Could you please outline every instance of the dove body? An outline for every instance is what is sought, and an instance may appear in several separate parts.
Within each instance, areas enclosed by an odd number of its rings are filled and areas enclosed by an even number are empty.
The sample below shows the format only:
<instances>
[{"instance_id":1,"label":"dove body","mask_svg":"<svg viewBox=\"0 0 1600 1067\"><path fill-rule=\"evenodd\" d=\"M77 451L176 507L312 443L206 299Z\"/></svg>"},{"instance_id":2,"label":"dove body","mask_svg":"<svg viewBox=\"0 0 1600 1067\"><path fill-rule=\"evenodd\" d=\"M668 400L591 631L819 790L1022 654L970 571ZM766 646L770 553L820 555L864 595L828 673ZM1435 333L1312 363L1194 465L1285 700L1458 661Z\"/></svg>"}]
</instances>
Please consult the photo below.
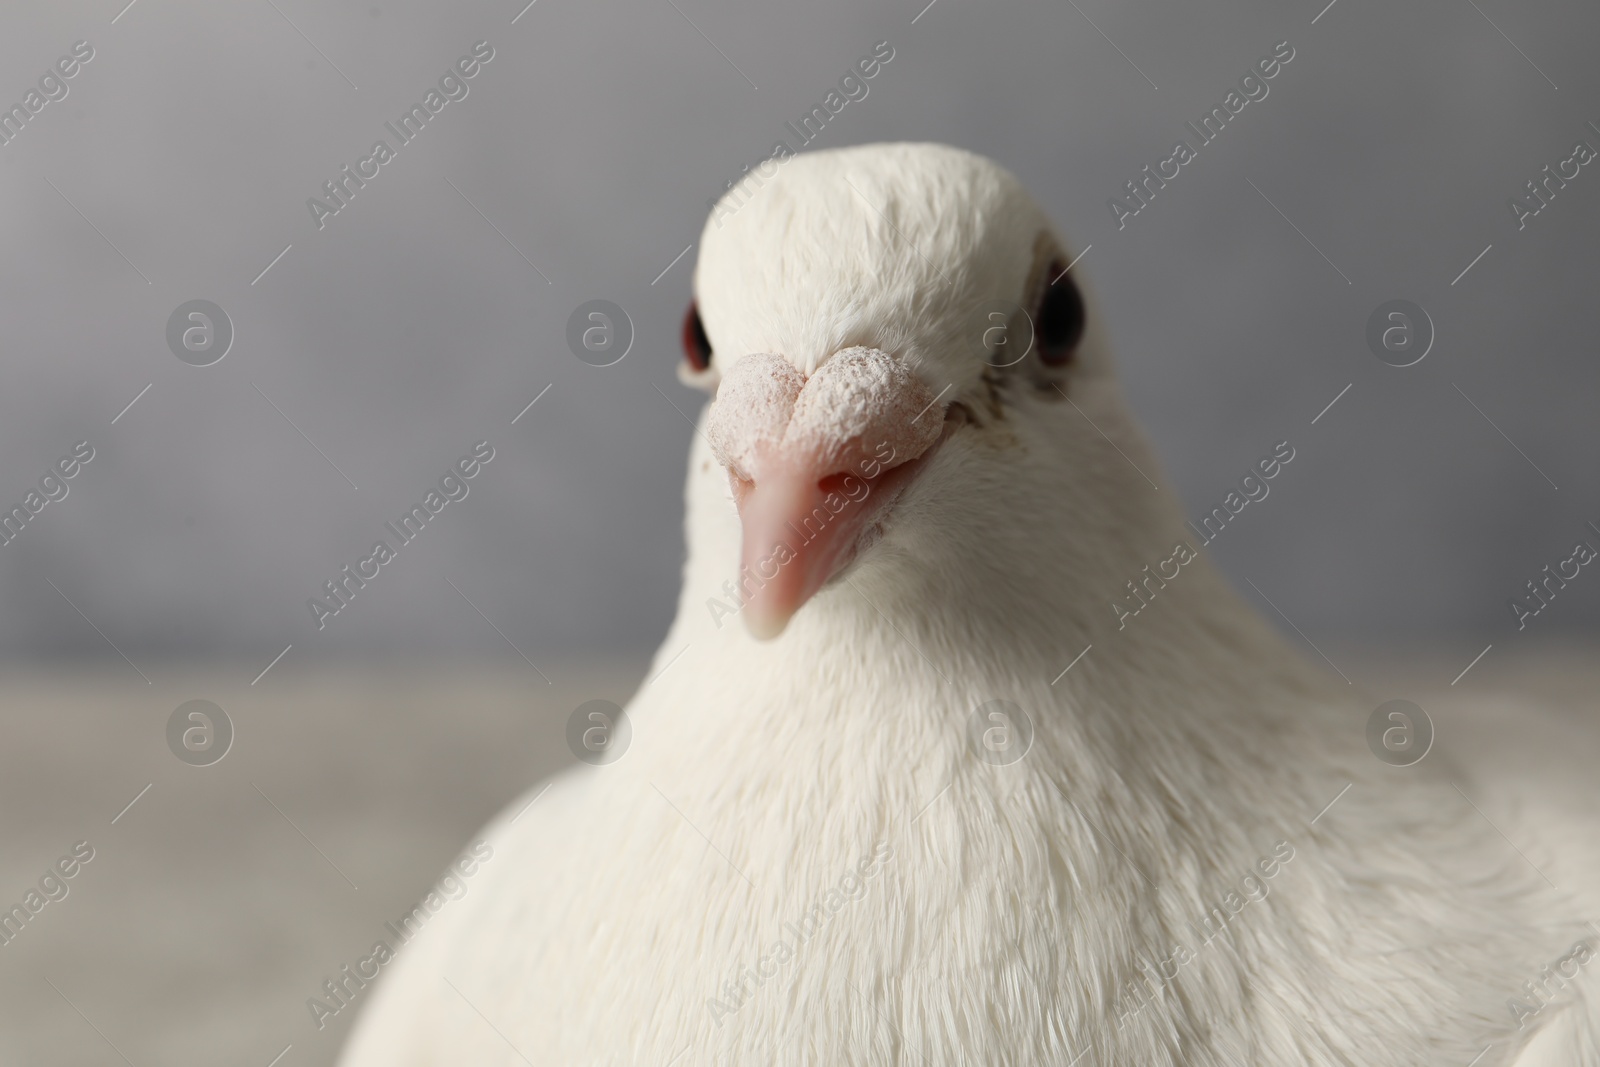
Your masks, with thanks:
<instances>
[{"instance_id":1,"label":"dove body","mask_svg":"<svg viewBox=\"0 0 1600 1067\"><path fill-rule=\"evenodd\" d=\"M1123 628L1106 605L1127 596L1125 582L1188 538L1183 513L1120 397L1102 328L1049 221L1008 172L970 153L934 145L877 145L801 155L701 240L684 378L714 393L689 447L685 568L678 614L628 712L634 739L621 760L560 774L536 805L519 798L483 832L497 856L467 897L405 947L378 985L346 1053L345 1066L713 1064L1052 1067L1348 1067L1590 1067L1597 1062L1595 969L1582 971L1532 1014L1509 1008L1548 963L1600 938L1593 726L1526 709L1464 707L1440 723L1437 750L1407 769L1376 760L1363 737L1374 700L1304 659L1251 611L1200 552ZM1028 315L1035 342L1022 359L994 360L972 328L998 302ZM788 538L848 474L870 488L800 545ZM728 616L706 610L782 544L793 554ZM885 440L895 458L869 479L855 466Z\"/></svg>"}]
</instances>

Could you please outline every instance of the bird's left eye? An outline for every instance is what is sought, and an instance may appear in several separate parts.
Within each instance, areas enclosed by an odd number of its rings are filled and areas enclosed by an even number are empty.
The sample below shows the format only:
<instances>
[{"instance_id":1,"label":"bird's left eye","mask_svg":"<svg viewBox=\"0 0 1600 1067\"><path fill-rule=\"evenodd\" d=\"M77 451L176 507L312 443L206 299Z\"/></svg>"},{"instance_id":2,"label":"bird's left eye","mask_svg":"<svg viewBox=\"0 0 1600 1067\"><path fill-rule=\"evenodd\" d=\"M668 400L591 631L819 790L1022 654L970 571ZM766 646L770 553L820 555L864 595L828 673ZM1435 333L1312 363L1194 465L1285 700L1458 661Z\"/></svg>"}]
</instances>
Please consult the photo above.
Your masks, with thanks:
<instances>
[{"instance_id":1,"label":"bird's left eye","mask_svg":"<svg viewBox=\"0 0 1600 1067\"><path fill-rule=\"evenodd\" d=\"M712 359L712 348L698 312L697 303L691 302L688 307L682 328L682 344L686 361L691 370L698 373L709 369Z\"/></svg>"},{"instance_id":2,"label":"bird's left eye","mask_svg":"<svg viewBox=\"0 0 1600 1067\"><path fill-rule=\"evenodd\" d=\"M1085 307L1077 286L1061 263L1051 263L1050 276L1057 280L1046 288L1034 317L1038 348L1041 360L1048 366L1063 366L1072 359L1085 327Z\"/></svg>"}]
</instances>

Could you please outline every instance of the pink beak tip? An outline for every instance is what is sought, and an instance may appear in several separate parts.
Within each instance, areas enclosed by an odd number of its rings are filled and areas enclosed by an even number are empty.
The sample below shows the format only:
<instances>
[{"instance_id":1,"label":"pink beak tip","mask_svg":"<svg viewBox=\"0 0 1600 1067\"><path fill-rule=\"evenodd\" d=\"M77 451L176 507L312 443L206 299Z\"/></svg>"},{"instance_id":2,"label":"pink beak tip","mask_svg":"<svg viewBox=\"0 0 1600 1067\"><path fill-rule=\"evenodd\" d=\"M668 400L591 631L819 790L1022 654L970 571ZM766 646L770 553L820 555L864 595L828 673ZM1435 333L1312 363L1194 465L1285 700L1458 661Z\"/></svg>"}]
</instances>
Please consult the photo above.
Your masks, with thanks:
<instances>
[{"instance_id":1,"label":"pink beak tip","mask_svg":"<svg viewBox=\"0 0 1600 1067\"><path fill-rule=\"evenodd\" d=\"M756 640L765 642L772 641L782 634L793 614L767 611L750 604L742 613L747 630Z\"/></svg>"}]
</instances>

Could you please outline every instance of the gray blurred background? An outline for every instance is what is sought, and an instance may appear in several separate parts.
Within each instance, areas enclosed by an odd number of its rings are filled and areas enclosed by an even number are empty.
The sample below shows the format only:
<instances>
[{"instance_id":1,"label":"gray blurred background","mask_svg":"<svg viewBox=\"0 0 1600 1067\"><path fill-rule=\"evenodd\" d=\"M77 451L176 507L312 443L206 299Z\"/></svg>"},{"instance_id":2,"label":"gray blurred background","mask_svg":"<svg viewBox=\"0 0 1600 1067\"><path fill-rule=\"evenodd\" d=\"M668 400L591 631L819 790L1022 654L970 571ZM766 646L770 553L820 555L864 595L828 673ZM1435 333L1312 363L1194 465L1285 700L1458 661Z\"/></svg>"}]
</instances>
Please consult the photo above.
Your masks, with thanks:
<instances>
[{"instance_id":1,"label":"gray blurred background","mask_svg":"<svg viewBox=\"0 0 1600 1067\"><path fill-rule=\"evenodd\" d=\"M671 616L681 558L681 484L698 394L677 385L678 331L709 199L763 157L880 40L895 55L812 147L889 140L949 141L1011 167L1060 224L1115 342L1127 393L1194 518L1210 510L1278 440L1297 457L1211 547L1249 600L1323 649L1426 648L1428 685L1440 685L1492 645L1462 685L1507 686L1551 648L1590 655L1600 615L1600 577L1581 576L1521 632L1506 602L1599 522L1595 301L1600 169L1590 163L1521 231L1506 201L1583 139L1600 148L1600 8L1569 2L1022 2L739 4L718 0L382 2L30 0L0 14L0 106L18 102L81 39L95 54L0 152L0 292L8 326L0 404L0 511L13 507L82 439L96 456L0 553L0 652L6 659L0 901L10 903L79 838L99 849L68 896L0 953L0 1045L10 1062L191 1063L328 1064L351 1014L317 1032L302 1002L416 896L477 823L566 759L560 724L582 699L625 700ZM305 603L483 438L496 458L351 605L319 631ZM1107 204L1284 39L1296 56L1193 163L1120 231ZM306 202L357 160L479 40L494 58L320 230ZM172 758L162 732L174 707L195 697L225 706L240 734L229 761L198 770ZM1438 336L1420 364L1393 368L1367 348L1368 315L1396 297L1425 307ZM603 369L578 361L565 342L569 314L596 298L622 306L636 335L626 358ZM195 298L219 304L236 333L225 359L196 368L168 349L168 317Z\"/></svg>"}]
</instances>

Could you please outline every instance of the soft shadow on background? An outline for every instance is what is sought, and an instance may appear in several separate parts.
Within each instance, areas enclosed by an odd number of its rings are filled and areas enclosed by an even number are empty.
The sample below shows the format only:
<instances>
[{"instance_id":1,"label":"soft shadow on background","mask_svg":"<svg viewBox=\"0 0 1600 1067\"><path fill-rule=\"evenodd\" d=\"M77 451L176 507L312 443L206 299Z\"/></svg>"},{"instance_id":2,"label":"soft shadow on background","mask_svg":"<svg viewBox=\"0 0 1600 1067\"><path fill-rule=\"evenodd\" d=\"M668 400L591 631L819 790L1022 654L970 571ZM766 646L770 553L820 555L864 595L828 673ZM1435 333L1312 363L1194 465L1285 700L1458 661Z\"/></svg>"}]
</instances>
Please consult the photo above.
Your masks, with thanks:
<instances>
[{"instance_id":1,"label":"soft shadow on background","mask_svg":"<svg viewBox=\"0 0 1600 1067\"><path fill-rule=\"evenodd\" d=\"M1312 643L1374 697L1485 699L1532 690L1558 704L1591 699L1600 581L1584 572L1521 630L1507 602L1585 538L1600 546L1593 311L1600 173L1586 164L1521 228L1507 201L1600 136L1599 9L1569 2L1283 3L911 3L742 5L716 0L358 3L78 0L13 6L0 17L0 104L19 103L79 40L93 51L0 149L6 337L0 405L0 512L19 504L83 440L95 455L0 551L1 905L9 907L79 840L96 854L0 953L0 1049L17 1062L245 1063L330 1064L353 1010L316 1029L304 1002L406 910L481 821L564 764L566 715L591 697L626 702L672 613L680 563L683 463L701 396L676 384L677 336L709 200L761 159L881 40L894 56L810 147L888 140L942 140L988 155L1014 171L1059 223L1114 342L1128 397L1165 461L1151 476L1176 489L1198 522L1281 440L1296 458L1209 548L1246 596L1315 658ZM481 440L495 458L323 628L307 605ZM1109 206L1283 40L1295 50L1269 87L1121 229ZM317 219L306 203L357 161L479 41L493 57L337 214ZM192 698L224 707L237 733L223 762L193 768L168 751L167 718ZM1395 368L1368 349L1367 318L1393 298L1421 305L1437 335L1421 363ZM632 321L632 348L608 368L582 363L567 346L568 317L592 299L617 303ZM224 359L193 367L168 348L168 319L194 299L220 306L235 334Z\"/></svg>"}]
</instances>

